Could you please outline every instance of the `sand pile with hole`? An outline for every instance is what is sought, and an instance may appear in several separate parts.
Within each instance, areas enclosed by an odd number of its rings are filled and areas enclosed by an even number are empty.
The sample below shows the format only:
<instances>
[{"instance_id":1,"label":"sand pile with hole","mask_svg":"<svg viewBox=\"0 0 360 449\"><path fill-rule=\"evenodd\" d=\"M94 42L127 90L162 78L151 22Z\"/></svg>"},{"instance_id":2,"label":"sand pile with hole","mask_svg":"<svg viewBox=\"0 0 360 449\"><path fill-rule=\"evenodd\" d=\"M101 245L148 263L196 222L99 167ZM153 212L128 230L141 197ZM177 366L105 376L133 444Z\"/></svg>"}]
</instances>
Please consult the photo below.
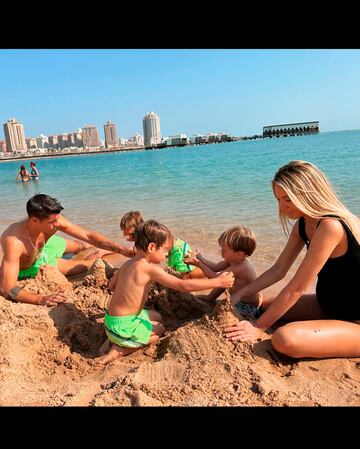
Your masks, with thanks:
<instances>
[{"instance_id":1,"label":"sand pile with hole","mask_svg":"<svg viewBox=\"0 0 360 449\"><path fill-rule=\"evenodd\" d=\"M69 302L52 308L11 302L0 296L0 406L72 406L261 406L265 405L276 406L360 405L360 359L294 360L277 354L271 347L269 333L264 333L261 340L254 343L233 343L224 338L222 330L224 326L244 317L238 316L227 297L218 301L215 307L198 302L191 293L179 293L155 284L149 293L147 305L161 312L165 321L166 333L158 345L149 346L106 366L96 363L98 351L105 338L102 321L111 296L107 286L109 273L102 261L97 261L92 270L79 282L70 282L54 267L42 267L36 279L18 282L34 293L48 293L64 288Z\"/></svg>"}]
</instances>

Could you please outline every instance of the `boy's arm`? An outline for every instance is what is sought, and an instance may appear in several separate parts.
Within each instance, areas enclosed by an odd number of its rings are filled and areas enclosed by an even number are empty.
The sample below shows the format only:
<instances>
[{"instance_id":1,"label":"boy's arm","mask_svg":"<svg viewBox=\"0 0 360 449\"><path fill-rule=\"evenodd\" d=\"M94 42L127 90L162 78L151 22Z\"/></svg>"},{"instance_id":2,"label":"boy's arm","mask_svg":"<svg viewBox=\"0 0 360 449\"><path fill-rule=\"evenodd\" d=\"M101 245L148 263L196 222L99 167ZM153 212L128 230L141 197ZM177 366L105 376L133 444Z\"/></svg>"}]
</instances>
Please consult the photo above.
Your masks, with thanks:
<instances>
[{"instance_id":1,"label":"boy's arm","mask_svg":"<svg viewBox=\"0 0 360 449\"><path fill-rule=\"evenodd\" d=\"M207 277L211 278L217 275L216 273L220 271L224 271L229 265L228 261L223 260L217 263L209 261L203 257L200 253L198 249L194 251L188 251L184 261L188 264L192 265L197 266L203 270Z\"/></svg>"},{"instance_id":2,"label":"boy's arm","mask_svg":"<svg viewBox=\"0 0 360 449\"><path fill-rule=\"evenodd\" d=\"M210 289L217 288L231 288L234 282L234 277L233 273L229 273L225 272L218 276L211 279L180 279L166 273L163 269L155 265L151 267L150 276L151 280L159 283L169 288L180 291L184 291L188 292L193 291Z\"/></svg>"}]
</instances>

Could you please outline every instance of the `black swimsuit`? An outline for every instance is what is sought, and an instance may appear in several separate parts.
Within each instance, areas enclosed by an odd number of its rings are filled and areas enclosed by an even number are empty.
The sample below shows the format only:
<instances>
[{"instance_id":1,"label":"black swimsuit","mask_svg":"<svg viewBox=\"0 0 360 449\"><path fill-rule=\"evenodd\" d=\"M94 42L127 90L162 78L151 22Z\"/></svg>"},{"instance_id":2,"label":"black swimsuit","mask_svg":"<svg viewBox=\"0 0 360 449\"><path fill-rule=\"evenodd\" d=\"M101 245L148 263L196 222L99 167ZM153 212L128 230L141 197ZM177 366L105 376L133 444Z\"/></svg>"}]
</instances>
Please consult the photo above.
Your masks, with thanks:
<instances>
[{"instance_id":1,"label":"black swimsuit","mask_svg":"<svg viewBox=\"0 0 360 449\"><path fill-rule=\"evenodd\" d=\"M316 287L316 291L317 299L321 307L329 318L345 320L360 320L360 294L359 290L360 282L360 246L348 226L339 217L332 217L338 219L344 228L348 239L348 247L347 251L344 255L337 257L328 259L323 267L318 274L318 281ZM299 218L299 232L300 236L308 248L310 243L306 234L304 217Z\"/></svg>"}]
</instances>

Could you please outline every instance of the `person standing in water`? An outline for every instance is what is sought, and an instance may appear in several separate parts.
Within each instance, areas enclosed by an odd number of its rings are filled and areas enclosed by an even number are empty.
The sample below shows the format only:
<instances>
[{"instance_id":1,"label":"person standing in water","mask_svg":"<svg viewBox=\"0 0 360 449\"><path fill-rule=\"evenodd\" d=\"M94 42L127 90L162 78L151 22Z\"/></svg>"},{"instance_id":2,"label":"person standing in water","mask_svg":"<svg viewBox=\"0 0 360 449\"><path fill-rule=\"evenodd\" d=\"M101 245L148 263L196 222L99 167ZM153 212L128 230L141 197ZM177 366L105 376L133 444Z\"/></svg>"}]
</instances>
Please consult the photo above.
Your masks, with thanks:
<instances>
[{"instance_id":1,"label":"person standing in water","mask_svg":"<svg viewBox=\"0 0 360 449\"><path fill-rule=\"evenodd\" d=\"M20 168L20 170L16 178L16 183L21 176L21 178L22 182L26 182L30 180L30 175L28 171L26 170L25 165L21 165Z\"/></svg>"},{"instance_id":2,"label":"person standing in water","mask_svg":"<svg viewBox=\"0 0 360 449\"><path fill-rule=\"evenodd\" d=\"M39 174L38 170L35 165L35 162L31 162L30 164L31 170L30 177L35 180L39 179Z\"/></svg>"}]
</instances>

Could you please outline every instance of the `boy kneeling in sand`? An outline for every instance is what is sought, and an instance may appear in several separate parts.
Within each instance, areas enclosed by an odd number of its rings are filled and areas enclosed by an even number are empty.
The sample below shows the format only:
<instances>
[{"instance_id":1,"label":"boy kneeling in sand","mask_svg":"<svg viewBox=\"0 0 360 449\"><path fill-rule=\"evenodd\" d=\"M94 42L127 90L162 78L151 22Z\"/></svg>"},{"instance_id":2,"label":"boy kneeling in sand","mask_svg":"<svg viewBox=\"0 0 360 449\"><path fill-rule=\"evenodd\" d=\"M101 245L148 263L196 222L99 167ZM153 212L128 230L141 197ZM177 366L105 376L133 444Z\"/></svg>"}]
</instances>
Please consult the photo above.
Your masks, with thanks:
<instances>
[{"instance_id":1,"label":"boy kneeling in sand","mask_svg":"<svg viewBox=\"0 0 360 449\"><path fill-rule=\"evenodd\" d=\"M256 240L255 236L251 230L244 226L234 226L221 234L218 240L221 249L221 253L223 260L217 263L212 262L204 258L198 250L188 253L188 257L185 258L185 262L190 263L201 268L206 275L210 278L217 276L224 270L234 273L235 281L230 293L232 294L257 278L256 273L248 257L252 255L256 247ZM251 315L255 318L260 316L260 308L262 301L262 293L259 292L247 298L244 298L236 305L238 312L242 314ZM225 290L217 287L207 295L199 295L198 298L207 301L214 302Z\"/></svg>"},{"instance_id":2,"label":"boy kneeling in sand","mask_svg":"<svg viewBox=\"0 0 360 449\"><path fill-rule=\"evenodd\" d=\"M134 236L137 252L135 256L123 264L110 281L109 288L114 290L104 321L105 330L108 338L100 349L100 354L108 353L98 359L101 363L106 364L118 358L126 355L146 345L156 342L165 331L160 313L154 310L149 310L144 308L148 293L152 283L157 282L167 287L180 291L193 291L214 288L230 288L234 282L234 273L225 272L211 279L180 279L167 273L158 265L166 259L173 244L173 238L168 228L154 220L148 220L137 227Z\"/></svg>"}]
</instances>

